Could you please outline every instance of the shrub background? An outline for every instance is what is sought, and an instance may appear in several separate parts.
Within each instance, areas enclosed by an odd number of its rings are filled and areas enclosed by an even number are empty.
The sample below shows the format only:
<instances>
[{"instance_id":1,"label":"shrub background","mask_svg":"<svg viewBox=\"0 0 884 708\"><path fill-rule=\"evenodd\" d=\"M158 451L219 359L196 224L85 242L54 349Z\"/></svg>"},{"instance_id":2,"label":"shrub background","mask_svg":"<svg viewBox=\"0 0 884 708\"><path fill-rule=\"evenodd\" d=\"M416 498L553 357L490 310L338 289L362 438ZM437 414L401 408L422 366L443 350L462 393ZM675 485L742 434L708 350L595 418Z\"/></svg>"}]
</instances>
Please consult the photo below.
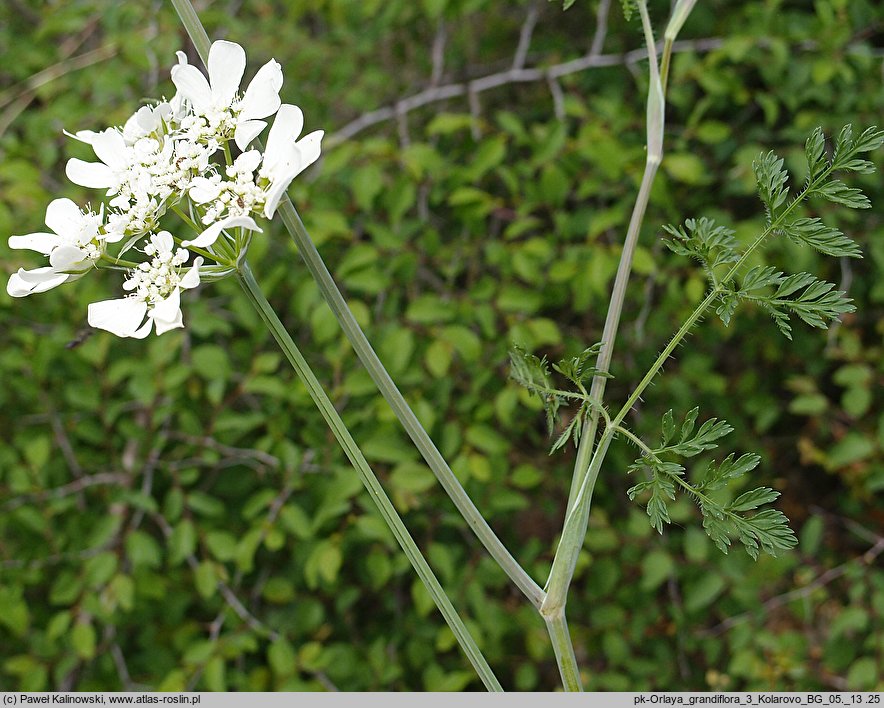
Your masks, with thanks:
<instances>
[{"instance_id":1,"label":"shrub background","mask_svg":"<svg viewBox=\"0 0 884 708\"><path fill-rule=\"evenodd\" d=\"M96 272L78 282L22 301L0 298L0 689L474 690L480 686L306 395L232 281L204 287L185 299L185 329L140 343L85 330L86 303L116 296L116 279ZM323 161L293 186L294 201L380 355L491 524L537 580L546 578L569 484L574 450L550 458L540 406L507 380L506 352L512 341L555 359L596 341L643 162L645 73L638 25L610 7L601 52L610 63L545 82L509 83L481 93L472 113L466 95L435 102L342 139L334 133L367 113L419 92L508 70L529 12L538 13L525 66L549 67L587 54L596 31L599 2L581 0L565 14L557 4L477 0L252 1L196 3L211 35L243 43L251 71L273 55L284 68L283 99L303 107L308 129L327 129ZM603 472L568 609L576 650L590 687L599 690L868 690L884 688L884 503L884 413L881 403L884 266L881 177L858 177L876 208L826 217L863 244L865 260L836 262L779 241L765 253L773 262L813 271L849 290L859 309L826 334L800 326L789 344L761 312L746 310L727 329L711 318L691 337L630 421L651 439L666 408L727 418L736 428L725 451L758 451L764 458L754 481L776 487L802 543L794 553L753 563L739 548L723 557L711 546L688 503L673 506L673 526L660 538L625 493L633 450L619 442ZM660 224L706 214L731 225L747 240L762 224L750 163L760 150L777 149L801 179L803 140L814 127L881 124L884 9L869 0L731 2L703 0L691 15L672 69L664 161L644 223L607 400L622 400L706 287L695 267L660 247ZM145 98L173 94L167 71L187 38L166 2L13 2L0 9L0 234L40 231L46 204L56 196L93 197L64 180L64 160L90 152L60 132L122 123ZM278 224L253 242L252 263L261 284L317 370L507 689L547 690L558 685L557 669L541 621L474 541L363 371ZM3 246L0 255L4 273L37 260ZM661 34L669 3L651 1L651 13ZM432 45L444 34L444 64L433 63Z\"/></svg>"}]
</instances>

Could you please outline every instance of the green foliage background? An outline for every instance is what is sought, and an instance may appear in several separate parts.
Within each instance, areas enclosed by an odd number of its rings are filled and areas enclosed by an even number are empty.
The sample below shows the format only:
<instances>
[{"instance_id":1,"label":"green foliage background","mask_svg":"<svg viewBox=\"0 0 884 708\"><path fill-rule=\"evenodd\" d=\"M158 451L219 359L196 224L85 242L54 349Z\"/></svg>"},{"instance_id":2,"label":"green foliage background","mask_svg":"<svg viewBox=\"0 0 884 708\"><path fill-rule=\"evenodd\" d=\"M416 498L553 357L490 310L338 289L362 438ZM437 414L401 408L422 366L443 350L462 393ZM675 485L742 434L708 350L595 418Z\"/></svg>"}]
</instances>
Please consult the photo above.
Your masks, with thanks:
<instances>
[{"instance_id":1,"label":"green foliage background","mask_svg":"<svg viewBox=\"0 0 884 708\"><path fill-rule=\"evenodd\" d=\"M118 282L102 273L25 301L0 300L0 689L476 690L480 685L297 381L233 282L201 288L185 302L186 329L141 343L100 333L84 338L86 303L115 296ZM610 64L562 77L559 117L547 82L510 83L480 94L477 118L463 96L431 104L335 143L331 135L351 120L430 86L431 46L441 25L446 37L441 85L508 69L529 7L540 10L526 65L546 67L586 54L596 27L597 0L580 0L565 14L559 4L470 0L250 0L197 4L211 35L243 43L253 70L273 55L284 67L283 99L303 106L308 128L328 131L322 164L294 184L293 198L372 341L478 505L536 579L545 580L567 497L573 449L551 458L540 406L508 380L506 352L512 341L555 359L596 341L643 162L645 69L622 55L643 45L637 25L612 8L602 49ZM764 459L751 482L775 486L802 542L794 553L753 562L737 549L725 557L713 549L687 500L672 507L674 525L660 538L625 493L633 450L619 442L600 478L589 532L568 607L576 649L589 687L599 690L884 690L884 503L884 411L880 397L884 324L884 226L879 208L855 213L832 209L827 219L861 242L867 258L842 264L780 241L765 253L772 264L814 272L849 289L859 308L828 334L798 326L789 344L762 312L744 311L727 329L712 317L690 339L630 421L634 430L655 438L663 410L726 417L736 429L725 452L758 451ZM620 401L705 290L695 266L660 247L661 224L704 214L733 225L742 241L757 233L763 214L755 195L750 162L760 150L778 149L800 173L804 138L813 128L882 123L884 8L872 0L700 1L685 28L672 73L664 158L637 254L607 400ZM187 39L166 2L11 1L0 7L0 234L40 231L45 206L53 197L92 198L63 178L64 160L89 153L60 132L122 123L145 98L174 92L167 71ZM254 243L252 265L272 302L316 368L507 689L549 690L559 681L543 623L477 545L375 392L280 227ZM859 178L877 208L884 198L879 175ZM1 247L3 272L36 261ZM669 3L653 0L650 9L661 32ZM94 50L109 57L77 70L76 58Z\"/></svg>"}]
</instances>

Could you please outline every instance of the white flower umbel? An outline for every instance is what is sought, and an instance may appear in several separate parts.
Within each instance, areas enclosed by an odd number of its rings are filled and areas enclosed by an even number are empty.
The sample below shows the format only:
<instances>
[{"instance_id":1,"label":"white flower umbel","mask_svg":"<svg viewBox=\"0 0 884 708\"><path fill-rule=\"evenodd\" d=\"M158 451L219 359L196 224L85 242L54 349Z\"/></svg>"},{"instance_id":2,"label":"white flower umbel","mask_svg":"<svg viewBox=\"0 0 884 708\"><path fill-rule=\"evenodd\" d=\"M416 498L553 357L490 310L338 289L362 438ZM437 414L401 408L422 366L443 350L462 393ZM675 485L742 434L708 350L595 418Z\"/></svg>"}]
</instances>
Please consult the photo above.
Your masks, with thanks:
<instances>
[{"instance_id":1,"label":"white flower umbel","mask_svg":"<svg viewBox=\"0 0 884 708\"><path fill-rule=\"evenodd\" d=\"M101 256L108 241L113 242L120 239L117 235L103 232L103 209L96 213L81 210L71 199L62 198L52 201L47 207L45 221L52 233L39 232L18 236L11 236L8 242L10 248L33 250L49 257L50 265L29 271L22 269L10 276L6 291L13 297L21 297L48 290L70 280L77 279L94 266L95 261Z\"/></svg>"},{"instance_id":2,"label":"white flower umbel","mask_svg":"<svg viewBox=\"0 0 884 708\"><path fill-rule=\"evenodd\" d=\"M155 325L157 336L175 328L183 328L183 319L180 307L180 291L197 287L200 283L199 268L204 259L197 257L189 269L182 268L189 256L188 250L181 248L173 251L175 241L169 232L163 231L152 236L144 249L145 254L152 257L151 261L140 264L138 268L132 270L123 287L133 293L127 297L90 304L88 308L88 322L91 326L106 330L121 337L146 338Z\"/></svg>"},{"instance_id":3,"label":"white flower umbel","mask_svg":"<svg viewBox=\"0 0 884 708\"><path fill-rule=\"evenodd\" d=\"M280 65L272 59L260 68L242 96L238 94L246 63L246 54L240 45L224 40L214 42L210 49L208 61L208 81L197 68L187 63L183 55L179 54L179 63L172 68L171 76L180 96L190 103L193 114L182 119L181 127L191 137L201 142L212 140L223 141L232 137L240 150L245 150L250 142L262 131L267 123L261 119L273 115L280 106L279 92L283 79Z\"/></svg>"},{"instance_id":4,"label":"white flower umbel","mask_svg":"<svg viewBox=\"0 0 884 708\"><path fill-rule=\"evenodd\" d=\"M318 159L321 151L321 141L324 134L322 130L315 131L298 140L304 124L302 111L296 106L284 103L279 109L269 134L262 165L259 174L259 184L264 185L265 196L264 215L268 219L272 217L285 191L296 176Z\"/></svg>"}]
</instances>

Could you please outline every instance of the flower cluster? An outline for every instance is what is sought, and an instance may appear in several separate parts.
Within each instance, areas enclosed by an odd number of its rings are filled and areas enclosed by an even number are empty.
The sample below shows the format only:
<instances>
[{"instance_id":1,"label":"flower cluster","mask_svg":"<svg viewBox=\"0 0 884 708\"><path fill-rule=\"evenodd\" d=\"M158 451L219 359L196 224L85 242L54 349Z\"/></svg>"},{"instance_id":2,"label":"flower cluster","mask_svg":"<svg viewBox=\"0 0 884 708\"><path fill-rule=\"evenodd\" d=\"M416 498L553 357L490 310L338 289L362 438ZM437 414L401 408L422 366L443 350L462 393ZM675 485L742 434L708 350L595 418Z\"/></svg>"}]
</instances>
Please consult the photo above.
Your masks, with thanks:
<instances>
[{"instance_id":1,"label":"flower cluster","mask_svg":"<svg viewBox=\"0 0 884 708\"><path fill-rule=\"evenodd\" d=\"M245 51L238 44L219 40L211 45L208 61L208 79L180 53L170 75L177 92L173 99L139 109L124 125L97 132L86 130L67 135L91 146L98 161L68 160L65 173L74 184L103 191L107 202L83 209L67 198L56 199L47 206L45 222L50 231L9 237L10 248L34 250L48 257L49 265L30 270L21 269L9 277L7 292L15 298L43 292L98 268L124 271L126 296L89 305L88 324L123 337L145 338L153 329L158 335L183 325L180 292L232 272L248 244L251 232L262 232L253 217L271 218L291 181L319 157L322 130L300 138L304 118L298 106L282 104L279 95L283 80L281 66L272 59L260 68L243 93L239 90L246 65ZM184 238L160 227L171 212L181 217L176 227L190 230ZM263 153L251 145L274 118Z\"/></svg>"}]
</instances>

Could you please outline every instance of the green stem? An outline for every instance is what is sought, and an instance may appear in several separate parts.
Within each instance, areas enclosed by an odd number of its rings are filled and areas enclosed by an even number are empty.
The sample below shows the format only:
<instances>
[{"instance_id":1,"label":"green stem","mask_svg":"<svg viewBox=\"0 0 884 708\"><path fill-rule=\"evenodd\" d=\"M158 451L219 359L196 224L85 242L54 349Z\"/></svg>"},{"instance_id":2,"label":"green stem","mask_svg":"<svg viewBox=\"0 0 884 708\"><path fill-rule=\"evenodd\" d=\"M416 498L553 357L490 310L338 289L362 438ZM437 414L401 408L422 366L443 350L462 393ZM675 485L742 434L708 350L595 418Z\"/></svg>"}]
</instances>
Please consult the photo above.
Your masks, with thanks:
<instances>
[{"instance_id":1,"label":"green stem","mask_svg":"<svg viewBox=\"0 0 884 708\"><path fill-rule=\"evenodd\" d=\"M420 551L328 396L262 292L251 271L247 262L242 262L237 275L242 288L303 382L332 432L356 470L367 491L436 604L487 689L491 691L502 691L502 688L468 630L454 608Z\"/></svg>"},{"instance_id":2,"label":"green stem","mask_svg":"<svg viewBox=\"0 0 884 708\"><path fill-rule=\"evenodd\" d=\"M544 598L544 592L513 557L482 516L394 383L358 324L305 228L291 200L285 194L277 210L307 267L361 362L443 488L481 543L512 581L538 609ZM203 61L207 60L210 42L189 0L171 0ZM263 149L257 140L258 149Z\"/></svg>"},{"instance_id":3,"label":"green stem","mask_svg":"<svg viewBox=\"0 0 884 708\"><path fill-rule=\"evenodd\" d=\"M662 136L664 121L664 100L665 94L660 85L660 74L657 69L656 52L653 33L645 2L638 2L649 58L649 74L647 139L648 151L643 177L632 213L614 282L602 334L600 351L595 365L600 373L592 379L590 397L595 405L590 415L584 423L574 467L567 509L573 508L575 499L585 480L589 461L596 438L599 416L598 410L602 404L608 377L604 375L609 372L635 251L655 178L662 159Z\"/></svg>"},{"instance_id":4,"label":"green stem","mask_svg":"<svg viewBox=\"0 0 884 708\"><path fill-rule=\"evenodd\" d=\"M660 64L660 74L661 84L664 96L666 92L668 82L668 78L671 60L674 38L667 35L664 39L664 43L662 56Z\"/></svg>"},{"instance_id":5,"label":"green stem","mask_svg":"<svg viewBox=\"0 0 884 708\"><path fill-rule=\"evenodd\" d=\"M655 452L648 446L636 435L626 428L619 426L614 428L615 432L623 435L635 444L645 454L652 457L654 459L659 460Z\"/></svg>"},{"instance_id":6,"label":"green stem","mask_svg":"<svg viewBox=\"0 0 884 708\"><path fill-rule=\"evenodd\" d=\"M131 269L138 268L139 264L132 261L117 258L102 252L99 261L106 262L114 266L122 267L122 269Z\"/></svg>"},{"instance_id":7,"label":"green stem","mask_svg":"<svg viewBox=\"0 0 884 708\"><path fill-rule=\"evenodd\" d=\"M170 205L171 210L183 220L197 235L201 234L204 229L193 220L178 204Z\"/></svg>"},{"instance_id":8,"label":"green stem","mask_svg":"<svg viewBox=\"0 0 884 708\"><path fill-rule=\"evenodd\" d=\"M567 692L584 692L565 615L563 607L562 610L549 617L545 618L547 629L549 633L562 680L563 686Z\"/></svg>"}]
</instances>

